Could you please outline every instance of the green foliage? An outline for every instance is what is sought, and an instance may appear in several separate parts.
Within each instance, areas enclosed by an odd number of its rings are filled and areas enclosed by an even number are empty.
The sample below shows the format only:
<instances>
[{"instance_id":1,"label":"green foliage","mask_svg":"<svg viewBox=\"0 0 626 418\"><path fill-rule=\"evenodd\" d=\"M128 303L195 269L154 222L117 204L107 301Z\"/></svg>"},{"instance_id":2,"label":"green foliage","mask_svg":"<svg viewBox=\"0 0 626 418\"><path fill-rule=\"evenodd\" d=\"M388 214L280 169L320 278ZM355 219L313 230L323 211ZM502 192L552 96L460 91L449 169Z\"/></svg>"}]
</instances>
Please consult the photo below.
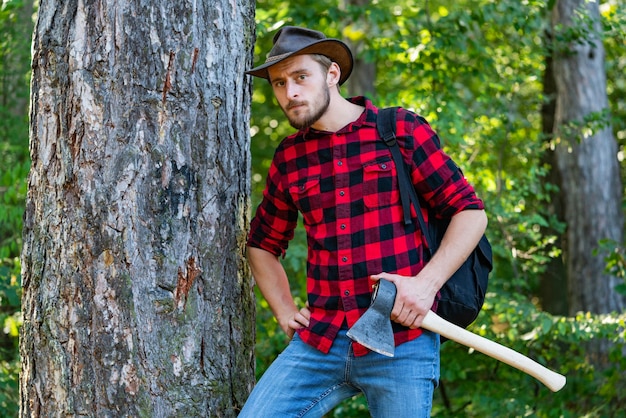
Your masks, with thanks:
<instances>
[{"instance_id":1,"label":"green foliage","mask_svg":"<svg viewBox=\"0 0 626 418\"><path fill-rule=\"evenodd\" d=\"M27 176L29 168L28 149L28 102L30 51L30 41L33 23L31 13L24 2L8 0L3 2L0 8L0 96L0 305L0 385L3 389L0 393L0 409L5 416L16 416L18 409L18 375L20 367L18 348L19 330L22 322L20 308L21 292L19 256L21 249L22 218L27 188Z\"/></svg>"},{"instance_id":2,"label":"green foliage","mask_svg":"<svg viewBox=\"0 0 626 418\"><path fill-rule=\"evenodd\" d=\"M18 375L19 377L20 364L17 359L12 361L0 360L0 386L2 389L0 392L0 417L16 417L18 414L19 396Z\"/></svg>"},{"instance_id":3,"label":"green foliage","mask_svg":"<svg viewBox=\"0 0 626 418\"><path fill-rule=\"evenodd\" d=\"M567 384L560 392L553 393L533 378L515 369L454 343L445 343L442 350L442 389L437 394L433 416L452 417L513 416L528 416L543 417L614 416L616 412L624 408L626 383L622 378L626 364L620 354L626 346L625 314L600 315L580 314L573 318L554 316L539 310L526 298L516 293L489 293L484 309L471 329L477 333L513 349L566 376ZM609 341L612 345L611 357L607 360L611 365L602 373L597 373L587 357L585 348L589 343L600 340Z\"/></svg>"},{"instance_id":4,"label":"green foliage","mask_svg":"<svg viewBox=\"0 0 626 418\"><path fill-rule=\"evenodd\" d=\"M607 91L609 98L609 104L612 117L611 121L620 150L618 156L623 164L624 158L624 148L626 144L626 77L622 76L626 73L626 9L617 0L603 3L602 8L604 31L604 38L606 56L607 80ZM626 170L622 170L622 184L626 184Z\"/></svg>"},{"instance_id":5,"label":"green foliage","mask_svg":"<svg viewBox=\"0 0 626 418\"><path fill-rule=\"evenodd\" d=\"M609 99L611 122L619 147L618 158L623 163L625 157L624 150L626 146L626 78L622 76L626 73L626 8L620 7L619 1L606 1L601 8L603 19L603 39L606 46L607 88ZM602 249L607 256L607 271L623 280L615 289L620 293L626 296L626 259L624 254L626 243L617 243L610 241L604 241L600 243ZM626 184L626 170L621 170L622 184ZM622 205L626 209L626 200Z\"/></svg>"},{"instance_id":6,"label":"green foliage","mask_svg":"<svg viewBox=\"0 0 626 418\"><path fill-rule=\"evenodd\" d=\"M621 279L623 283L619 283L616 287L616 291L622 295L626 295L626 261L625 248L612 240L604 240L600 242L600 248L595 252L598 253L607 254L605 258L607 264L606 267L606 271L613 276Z\"/></svg>"}]
</instances>

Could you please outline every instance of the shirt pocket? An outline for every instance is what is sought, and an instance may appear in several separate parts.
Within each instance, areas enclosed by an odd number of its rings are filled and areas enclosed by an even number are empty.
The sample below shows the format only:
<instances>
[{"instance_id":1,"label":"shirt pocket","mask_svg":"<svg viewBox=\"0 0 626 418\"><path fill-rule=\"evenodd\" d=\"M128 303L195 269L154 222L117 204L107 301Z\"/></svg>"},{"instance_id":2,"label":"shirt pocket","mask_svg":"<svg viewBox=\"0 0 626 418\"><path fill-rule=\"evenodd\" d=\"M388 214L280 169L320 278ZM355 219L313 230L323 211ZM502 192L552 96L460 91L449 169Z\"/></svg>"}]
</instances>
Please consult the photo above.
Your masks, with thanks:
<instances>
[{"instance_id":1,"label":"shirt pocket","mask_svg":"<svg viewBox=\"0 0 626 418\"><path fill-rule=\"evenodd\" d=\"M365 207L369 209L376 209L396 204L399 202L399 193L397 179L397 174L393 160L389 157L375 160L364 164L363 169L363 199Z\"/></svg>"},{"instance_id":2,"label":"shirt pocket","mask_svg":"<svg viewBox=\"0 0 626 418\"><path fill-rule=\"evenodd\" d=\"M298 182L289 186L289 193L299 211L301 212L305 223L311 225L317 224L323 222L323 209L319 177L313 177Z\"/></svg>"}]
</instances>

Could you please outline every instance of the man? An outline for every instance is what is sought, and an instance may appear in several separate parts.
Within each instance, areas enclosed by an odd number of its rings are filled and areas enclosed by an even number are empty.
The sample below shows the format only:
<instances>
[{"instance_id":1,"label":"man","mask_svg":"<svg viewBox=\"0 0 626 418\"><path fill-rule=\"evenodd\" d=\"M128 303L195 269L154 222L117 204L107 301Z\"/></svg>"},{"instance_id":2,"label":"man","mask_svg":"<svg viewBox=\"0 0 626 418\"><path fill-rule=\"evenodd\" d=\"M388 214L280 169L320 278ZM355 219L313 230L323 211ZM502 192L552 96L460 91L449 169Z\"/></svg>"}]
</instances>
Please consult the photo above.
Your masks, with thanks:
<instances>
[{"instance_id":1,"label":"man","mask_svg":"<svg viewBox=\"0 0 626 418\"><path fill-rule=\"evenodd\" d=\"M423 257L424 238L418 226L403 224L395 166L389 150L376 133L377 108L366 98L342 98L339 87L351 74L353 62L349 48L342 42L309 29L287 26L278 31L266 62L247 73L268 80L284 113L297 132L283 140L277 149L269 172L263 198L251 223L247 255L255 280L281 327L293 340L261 378L241 412L240 417L321 417L344 399L363 391L372 417L429 417L433 393L439 379L439 335L420 329L424 315L434 306L439 289L474 249L487 226L482 203L455 164L442 152L436 135L421 117L402 109L397 114L398 143L407 162L415 188L437 216L452 218L437 254L427 264ZM370 351L346 337L346 332L367 309L371 301L372 287L382 277L396 284L397 294L391 317L394 323L395 355L392 359ZM279 261L293 235L298 213L302 213L308 242L306 307L297 307L292 297L287 276Z\"/></svg>"}]
</instances>

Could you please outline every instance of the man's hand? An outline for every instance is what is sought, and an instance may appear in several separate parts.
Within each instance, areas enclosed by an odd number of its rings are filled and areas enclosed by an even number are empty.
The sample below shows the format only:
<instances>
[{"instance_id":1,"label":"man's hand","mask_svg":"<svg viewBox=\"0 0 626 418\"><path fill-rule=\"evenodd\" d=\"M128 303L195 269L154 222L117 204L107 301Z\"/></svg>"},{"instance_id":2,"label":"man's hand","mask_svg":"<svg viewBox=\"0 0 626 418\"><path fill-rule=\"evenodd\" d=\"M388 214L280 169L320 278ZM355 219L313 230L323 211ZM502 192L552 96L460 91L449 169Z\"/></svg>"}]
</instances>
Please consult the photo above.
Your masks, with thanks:
<instances>
[{"instance_id":1,"label":"man's hand","mask_svg":"<svg viewBox=\"0 0 626 418\"><path fill-rule=\"evenodd\" d=\"M282 330L291 338L292 338L295 331L309 325L310 313L307 305L299 311L291 294L288 278L277 256L274 255L269 252L262 249L252 247L248 247L247 252L247 257L256 283L269 305Z\"/></svg>"},{"instance_id":2,"label":"man's hand","mask_svg":"<svg viewBox=\"0 0 626 418\"><path fill-rule=\"evenodd\" d=\"M438 291L467 258L477 244L485 230L487 223L487 218L483 210L466 210L456 214L452 217L439 247L431 259L417 275L413 277L401 276L396 274L382 273L370 277L374 280L386 279L394 283L397 289L396 299L391 315L391 319L410 328L416 328L420 327L424 317L432 306Z\"/></svg>"},{"instance_id":3,"label":"man's hand","mask_svg":"<svg viewBox=\"0 0 626 418\"><path fill-rule=\"evenodd\" d=\"M370 276L373 280L377 281L381 279L385 279L395 284L397 290L396 297L393 309L391 313L391 319L396 322L413 329L420 327L424 317L433 305L438 289L434 287L432 281L421 278L420 275L412 277L386 273L379 274Z\"/></svg>"},{"instance_id":4,"label":"man's hand","mask_svg":"<svg viewBox=\"0 0 626 418\"><path fill-rule=\"evenodd\" d=\"M292 338L296 330L310 326L309 323L311 314L309 309L308 302L307 302L305 307L301 308L299 311L295 311L282 321L279 320L279 323L284 332L291 338Z\"/></svg>"}]
</instances>

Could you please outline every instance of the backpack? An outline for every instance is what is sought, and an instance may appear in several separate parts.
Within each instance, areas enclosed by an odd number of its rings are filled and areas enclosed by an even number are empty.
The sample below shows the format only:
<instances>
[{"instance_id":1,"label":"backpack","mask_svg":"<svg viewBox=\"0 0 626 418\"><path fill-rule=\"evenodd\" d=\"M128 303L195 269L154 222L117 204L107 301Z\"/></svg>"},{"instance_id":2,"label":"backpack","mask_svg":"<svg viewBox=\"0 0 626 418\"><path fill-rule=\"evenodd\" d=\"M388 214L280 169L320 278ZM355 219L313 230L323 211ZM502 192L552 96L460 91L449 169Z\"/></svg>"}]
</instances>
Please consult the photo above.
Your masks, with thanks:
<instances>
[{"instance_id":1,"label":"backpack","mask_svg":"<svg viewBox=\"0 0 626 418\"><path fill-rule=\"evenodd\" d=\"M477 317L483 305L488 282L488 276L492 268L492 248L487 238L484 234L476 247L467 259L442 287L437 302L437 314L443 318L463 328L469 326ZM417 219L428 244L428 249L426 253L427 261L435 253L451 219L439 219L434 216L429 216L430 223L426 225L420 209L420 202L416 191L411 181L403 158L396 140L396 114L398 108L379 109L377 120L377 131L390 150L397 169L399 187L405 225L412 224L410 205L413 203L417 214Z\"/></svg>"}]
</instances>

